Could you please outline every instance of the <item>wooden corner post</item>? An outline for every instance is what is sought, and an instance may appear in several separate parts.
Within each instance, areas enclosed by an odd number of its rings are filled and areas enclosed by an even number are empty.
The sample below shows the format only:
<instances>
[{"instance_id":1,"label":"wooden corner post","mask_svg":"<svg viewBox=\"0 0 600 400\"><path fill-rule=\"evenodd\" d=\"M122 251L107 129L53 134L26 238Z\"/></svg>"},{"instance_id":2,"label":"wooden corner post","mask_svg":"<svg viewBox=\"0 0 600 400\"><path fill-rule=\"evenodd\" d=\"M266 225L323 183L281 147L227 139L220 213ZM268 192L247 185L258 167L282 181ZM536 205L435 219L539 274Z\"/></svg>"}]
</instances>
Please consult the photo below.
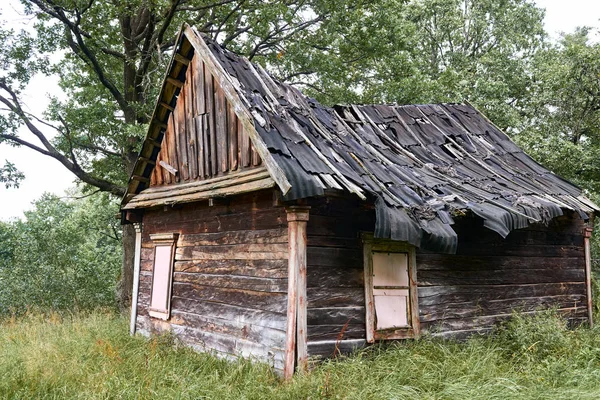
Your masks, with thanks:
<instances>
[{"instance_id":1,"label":"wooden corner post","mask_svg":"<svg viewBox=\"0 0 600 400\"><path fill-rule=\"evenodd\" d=\"M141 242L142 224L138 222L133 224L136 234L135 241L134 270L133 283L131 305L130 328L130 335L134 335L136 331L137 309L139 289L140 272L141 254Z\"/></svg>"},{"instance_id":2,"label":"wooden corner post","mask_svg":"<svg viewBox=\"0 0 600 400\"><path fill-rule=\"evenodd\" d=\"M593 228L587 226L584 230L584 240L585 262L586 291L587 303L588 319L590 328L594 327L593 326L593 310L592 295L591 278L592 274L591 261L591 254L590 239L592 234Z\"/></svg>"},{"instance_id":3,"label":"wooden corner post","mask_svg":"<svg viewBox=\"0 0 600 400\"><path fill-rule=\"evenodd\" d=\"M284 377L288 381L293 376L295 364L299 371L306 371L308 366L307 341L307 307L306 284L306 263L307 241L306 227L309 216L309 207L294 206L286 208L288 225L288 295Z\"/></svg>"}]
</instances>

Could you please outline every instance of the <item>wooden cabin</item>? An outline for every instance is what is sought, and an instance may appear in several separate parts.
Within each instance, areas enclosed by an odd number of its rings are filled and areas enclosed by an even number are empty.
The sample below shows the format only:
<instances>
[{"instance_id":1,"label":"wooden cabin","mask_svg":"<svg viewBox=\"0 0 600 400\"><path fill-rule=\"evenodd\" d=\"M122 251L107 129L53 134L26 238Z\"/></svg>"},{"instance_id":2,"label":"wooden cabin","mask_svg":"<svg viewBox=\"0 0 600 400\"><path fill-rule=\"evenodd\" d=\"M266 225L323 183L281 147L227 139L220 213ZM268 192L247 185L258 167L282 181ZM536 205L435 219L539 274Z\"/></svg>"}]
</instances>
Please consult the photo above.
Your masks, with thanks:
<instances>
[{"instance_id":1,"label":"wooden cabin","mask_svg":"<svg viewBox=\"0 0 600 400\"><path fill-rule=\"evenodd\" d=\"M530 313L545 307L557 307L573 324L591 320L589 237L596 206L582 195L582 190L537 164L481 113L468 104L408 105L355 105L326 107L273 77L256 65L221 48L187 26L181 32L158 99L152 120L122 204L123 221L136 224L137 236L131 331L146 334L170 329L185 344L226 357L252 357L269 363L289 377L296 368L306 369L308 357L329 357L378 341L413 338L425 332L445 336L463 336L487 331L516 310Z\"/></svg>"}]
</instances>

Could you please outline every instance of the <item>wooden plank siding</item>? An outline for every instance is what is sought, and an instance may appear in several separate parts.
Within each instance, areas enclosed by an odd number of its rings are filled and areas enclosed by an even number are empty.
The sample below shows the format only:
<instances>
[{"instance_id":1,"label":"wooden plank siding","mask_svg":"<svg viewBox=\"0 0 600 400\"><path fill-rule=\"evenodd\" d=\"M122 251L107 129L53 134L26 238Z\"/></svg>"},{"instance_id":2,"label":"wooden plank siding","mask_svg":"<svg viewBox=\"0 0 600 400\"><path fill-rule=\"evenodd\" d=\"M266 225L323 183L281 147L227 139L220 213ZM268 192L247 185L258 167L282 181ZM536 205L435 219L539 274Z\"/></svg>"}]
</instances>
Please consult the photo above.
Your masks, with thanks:
<instances>
[{"instance_id":1,"label":"wooden plank siding","mask_svg":"<svg viewBox=\"0 0 600 400\"><path fill-rule=\"evenodd\" d=\"M272 364L277 370L282 370L286 320L288 245L286 214L283 207L274 207L272 189L260 192L232 197L227 201L210 207L205 203L192 203L173 209L147 210L144 215L142 239L140 284L139 288L137 329L143 333L148 334L155 331L172 330L182 342L204 351L213 351L228 359L236 356L253 357ZM165 322L148 317L154 255L150 233L179 233L176 249L172 291L171 318Z\"/></svg>"},{"instance_id":2,"label":"wooden plank siding","mask_svg":"<svg viewBox=\"0 0 600 400\"><path fill-rule=\"evenodd\" d=\"M358 199L335 198L314 199L311 203L310 217L307 227L307 319L308 353L309 357L331 357L340 353L346 353L365 345L365 312L362 244L359 235L361 231L372 231L374 227L374 212L362 208Z\"/></svg>"},{"instance_id":3,"label":"wooden plank siding","mask_svg":"<svg viewBox=\"0 0 600 400\"><path fill-rule=\"evenodd\" d=\"M578 217L568 216L553 220L549 226L536 225L526 229L514 231L505 239L482 226L481 219L464 219L455 226L459 236L459 246L457 255L439 254L417 249L417 274L419 318L422 332L428 331L436 335L462 337L491 330L494 325L509 317L513 310L532 312L542 308L557 307L573 324L586 321L585 265L583 243L583 222ZM360 231L372 232L375 219L374 213L350 199L330 198L310 201L312 207L308 228L308 344L309 356L331 357L338 351L342 352L366 345L363 262Z\"/></svg>"},{"instance_id":4,"label":"wooden plank siding","mask_svg":"<svg viewBox=\"0 0 600 400\"><path fill-rule=\"evenodd\" d=\"M207 179L261 166L262 162L252 145L249 136L217 82L199 57L194 56L189 64L185 74L186 78L177 98L175 107L169 117L165 133L155 167L151 175L150 186L169 185ZM158 163L163 161L178 171L174 176Z\"/></svg>"},{"instance_id":5,"label":"wooden plank siding","mask_svg":"<svg viewBox=\"0 0 600 400\"><path fill-rule=\"evenodd\" d=\"M552 221L548 227L537 225L524 229L511 232L506 239L481 226L481 221L466 221L457 226L459 239L457 255L442 255L419 250L417 254L417 275L421 328L443 336L467 336L473 333L489 331L497 323L509 317L513 311L533 312L541 308L556 307L574 324L586 321L586 301L583 221L577 218L561 217Z\"/></svg>"}]
</instances>

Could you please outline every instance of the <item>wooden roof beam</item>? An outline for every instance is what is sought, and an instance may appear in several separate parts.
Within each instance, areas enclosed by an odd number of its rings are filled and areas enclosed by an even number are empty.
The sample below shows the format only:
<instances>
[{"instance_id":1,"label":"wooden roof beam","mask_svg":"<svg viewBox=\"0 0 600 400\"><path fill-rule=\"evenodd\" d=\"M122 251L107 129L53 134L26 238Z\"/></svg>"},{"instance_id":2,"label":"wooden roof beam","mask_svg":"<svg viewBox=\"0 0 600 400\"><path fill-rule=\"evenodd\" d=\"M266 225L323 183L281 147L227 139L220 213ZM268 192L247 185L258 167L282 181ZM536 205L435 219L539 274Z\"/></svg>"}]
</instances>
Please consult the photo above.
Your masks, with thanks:
<instances>
[{"instance_id":1,"label":"wooden roof beam","mask_svg":"<svg viewBox=\"0 0 600 400\"><path fill-rule=\"evenodd\" d=\"M174 86L179 87L177 88L182 88L184 84L183 82L177 79L171 77L167 77L166 80L169 83Z\"/></svg>"},{"instance_id":2,"label":"wooden roof beam","mask_svg":"<svg viewBox=\"0 0 600 400\"><path fill-rule=\"evenodd\" d=\"M191 60L178 53L176 53L174 57L176 62L177 62L184 65L184 66L188 66Z\"/></svg>"}]
</instances>

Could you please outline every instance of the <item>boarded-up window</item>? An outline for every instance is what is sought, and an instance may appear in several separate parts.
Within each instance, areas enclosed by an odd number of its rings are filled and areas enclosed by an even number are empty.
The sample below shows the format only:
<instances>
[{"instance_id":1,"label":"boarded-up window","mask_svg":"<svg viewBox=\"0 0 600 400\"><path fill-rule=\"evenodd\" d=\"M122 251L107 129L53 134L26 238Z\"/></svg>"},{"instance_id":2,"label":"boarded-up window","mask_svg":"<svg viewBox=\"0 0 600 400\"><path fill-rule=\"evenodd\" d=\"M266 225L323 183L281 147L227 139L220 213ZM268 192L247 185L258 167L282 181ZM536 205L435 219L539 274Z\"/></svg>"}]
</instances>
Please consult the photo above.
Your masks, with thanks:
<instances>
[{"instance_id":1,"label":"boarded-up window","mask_svg":"<svg viewBox=\"0 0 600 400\"><path fill-rule=\"evenodd\" d=\"M373 295L375 310L376 330L398 327L409 327L408 315L409 311L409 288L408 265L408 253L389 253L373 252L372 257L373 261Z\"/></svg>"},{"instance_id":2,"label":"boarded-up window","mask_svg":"<svg viewBox=\"0 0 600 400\"><path fill-rule=\"evenodd\" d=\"M149 316L166 320L170 317L170 306L174 256L175 250L175 243L177 239L177 234L170 233L168 234L156 234L150 235L155 247L154 252L154 258L153 273L151 297L149 311Z\"/></svg>"},{"instance_id":3,"label":"boarded-up window","mask_svg":"<svg viewBox=\"0 0 600 400\"><path fill-rule=\"evenodd\" d=\"M376 340L406 338L414 337L418 333L419 327L417 309L416 287L414 283L416 278L414 247L400 242L374 240L370 237L364 237L365 273L365 291L367 302L367 339L370 343Z\"/></svg>"}]
</instances>

